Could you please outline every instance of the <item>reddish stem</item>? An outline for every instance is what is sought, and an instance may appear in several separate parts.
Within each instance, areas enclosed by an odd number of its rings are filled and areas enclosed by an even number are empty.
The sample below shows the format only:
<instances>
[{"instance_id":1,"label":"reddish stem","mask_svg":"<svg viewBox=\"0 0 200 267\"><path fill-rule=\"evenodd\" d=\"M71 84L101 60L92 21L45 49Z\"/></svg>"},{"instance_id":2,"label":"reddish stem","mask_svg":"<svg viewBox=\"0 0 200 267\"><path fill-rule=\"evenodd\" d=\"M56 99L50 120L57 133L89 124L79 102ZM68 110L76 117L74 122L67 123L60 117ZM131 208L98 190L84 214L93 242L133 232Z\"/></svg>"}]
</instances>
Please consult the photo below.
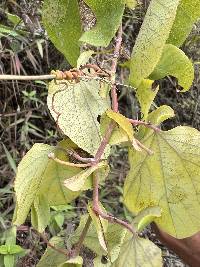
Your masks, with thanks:
<instances>
[{"instance_id":1,"label":"reddish stem","mask_svg":"<svg viewBox=\"0 0 200 267\"><path fill-rule=\"evenodd\" d=\"M122 29L122 25L120 25L120 28L119 28L116 40L116 44L113 57L111 69L112 77L112 86L111 90L112 102L112 108L114 112L118 112L118 101L116 89L115 80L115 75L117 68L117 63L120 52L122 41L122 33L123 33ZM115 122L111 122L108 127L106 131L106 133L99 147L95 156L95 164L97 164L100 160L108 143L111 136L112 132L114 129L116 124Z\"/></svg>"},{"instance_id":2,"label":"reddish stem","mask_svg":"<svg viewBox=\"0 0 200 267\"><path fill-rule=\"evenodd\" d=\"M99 189L98 191L99 183L98 174L96 171L93 176L93 211L94 211L96 215L100 216L104 219L110 222L111 223L116 223L124 227L129 230L132 234L136 234L136 232L132 226L132 225L125 221L117 218L111 214L110 214L103 212L99 204Z\"/></svg>"},{"instance_id":3,"label":"reddish stem","mask_svg":"<svg viewBox=\"0 0 200 267\"><path fill-rule=\"evenodd\" d=\"M130 123L134 125L135 126L142 125L153 130L157 132L158 132L162 131L157 127L156 126L151 124L152 123L137 120L129 119L128 119Z\"/></svg>"}]
</instances>

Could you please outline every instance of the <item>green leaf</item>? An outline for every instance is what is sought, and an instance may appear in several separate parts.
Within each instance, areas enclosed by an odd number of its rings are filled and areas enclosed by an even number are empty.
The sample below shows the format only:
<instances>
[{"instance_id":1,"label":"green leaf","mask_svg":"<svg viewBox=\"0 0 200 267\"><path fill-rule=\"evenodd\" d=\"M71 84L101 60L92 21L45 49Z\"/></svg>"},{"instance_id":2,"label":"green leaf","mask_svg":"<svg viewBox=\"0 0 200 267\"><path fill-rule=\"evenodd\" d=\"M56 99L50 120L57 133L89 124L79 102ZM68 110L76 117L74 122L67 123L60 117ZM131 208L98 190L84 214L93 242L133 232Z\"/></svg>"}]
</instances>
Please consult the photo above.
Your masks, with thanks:
<instances>
[{"instance_id":1,"label":"green leaf","mask_svg":"<svg viewBox=\"0 0 200 267\"><path fill-rule=\"evenodd\" d=\"M159 87L157 87L154 91L152 88L153 81L152 80L144 79L140 84L136 92L136 96L140 104L141 110L141 112L143 116L143 120L147 120L148 114L153 101L156 96L157 93L159 89Z\"/></svg>"},{"instance_id":2,"label":"green leaf","mask_svg":"<svg viewBox=\"0 0 200 267\"><path fill-rule=\"evenodd\" d=\"M99 242L96 229L94 223L92 222L88 230L86 237L84 241L84 246L87 247L99 256L103 255L108 256L109 260L109 263L114 262L117 258L119 254L121 244L122 244L126 233L126 229L123 227L117 224L113 224L109 223L106 232L104 233L108 252L105 251L99 243ZM79 226L71 237L71 241L73 245L74 244L77 243L85 225L88 218L88 216L84 214L81 218ZM97 258L94 263L96 267L97 262L99 264L99 259Z\"/></svg>"},{"instance_id":3,"label":"green leaf","mask_svg":"<svg viewBox=\"0 0 200 267\"><path fill-rule=\"evenodd\" d=\"M166 120L175 116L174 111L170 106L164 105L159 107L158 108L150 113L149 113L147 121L148 121L152 124L155 125L159 125Z\"/></svg>"},{"instance_id":4,"label":"green leaf","mask_svg":"<svg viewBox=\"0 0 200 267\"><path fill-rule=\"evenodd\" d=\"M183 44L185 40L191 31L194 23L200 18L200 1L198 0L180 0L180 3L178 7L176 18L175 20L168 39L167 42L179 47Z\"/></svg>"},{"instance_id":5,"label":"green leaf","mask_svg":"<svg viewBox=\"0 0 200 267\"><path fill-rule=\"evenodd\" d=\"M130 170L125 181L124 190L124 202L128 209L134 213L151 206L159 206L162 210L162 216L154 220L164 231L178 238L182 238L190 236L200 230L200 185L199 181L200 171L200 133L195 129L188 127L179 126L169 131L156 132L149 129L144 138L140 141L148 148L155 153L150 156L145 153L136 153L133 149L129 149L129 154Z\"/></svg>"},{"instance_id":6,"label":"green leaf","mask_svg":"<svg viewBox=\"0 0 200 267\"><path fill-rule=\"evenodd\" d=\"M133 221L134 228L137 229L138 232L142 231L144 228L157 218L160 217L162 212L160 207L156 206L154 207L148 207L143 210L137 214Z\"/></svg>"},{"instance_id":7,"label":"green leaf","mask_svg":"<svg viewBox=\"0 0 200 267\"><path fill-rule=\"evenodd\" d=\"M111 40L114 36L121 23L124 9L124 5L123 1L119 0L98 0L100 1L92 0L84 0L84 1L92 10L95 14L97 22L96 23L94 27L88 31L84 33L80 39L80 41L88 43L95 46L104 46L104 47L108 46Z\"/></svg>"},{"instance_id":8,"label":"green leaf","mask_svg":"<svg viewBox=\"0 0 200 267\"><path fill-rule=\"evenodd\" d=\"M21 21L22 23L22 19L16 15L14 14L8 13L10 12L5 12L9 21L13 23L15 25L19 25L20 23Z\"/></svg>"},{"instance_id":9,"label":"green leaf","mask_svg":"<svg viewBox=\"0 0 200 267\"><path fill-rule=\"evenodd\" d=\"M83 52L82 52L79 57L77 61L77 67L78 69L82 66L86 64L91 57L95 52L92 50L88 50Z\"/></svg>"},{"instance_id":10,"label":"green leaf","mask_svg":"<svg viewBox=\"0 0 200 267\"><path fill-rule=\"evenodd\" d=\"M82 257L78 256L76 258L72 258L68 260L64 263L61 264L57 267L81 267L83 263L83 261Z\"/></svg>"},{"instance_id":11,"label":"green leaf","mask_svg":"<svg viewBox=\"0 0 200 267\"><path fill-rule=\"evenodd\" d=\"M92 222L89 227L86 237L83 242L84 246L88 247L89 249L93 251L98 255L103 255L105 252L99 243L99 242L96 229L94 224ZM75 231L70 238L70 242L75 245L78 241L86 223L88 218L88 215L84 214L86 215L81 216L80 222L79 225Z\"/></svg>"},{"instance_id":12,"label":"green leaf","mask_svg":"<svg viewBox=\"0 0 200 267\"><path fill-rule=\"evenodd\" d=\"M137 150L141 150L140 149L138 146L134 137L134 133L132 125L126 117L119 113L114 112L111 110L107 110L106 112L107 116L113 120L122 128L123 132L121 132L123 137L123 133L124 131L127 135L134 148Z\"/></svg>"},{"instance_id":13,"label":"green leaf","mask_svg":"<svg viewBox=\"0 0 200 267\"><path fill-rule=\"evenodd\" d=\"M116 122L126 133L130 140L131 141L133 140L134 136L133 128L131 123L130 123L126 117L119 113L117 113L111 110L107 110L106 112L107 116Z\"/></svg>"},{"instance_id":14,"label":"green leaf","mask_svg":"<svg viewBox=\"0 0 200 267\"><path fill-rule=\"evenodd\" d=\"M7 267L14 267L15 265L15 256L13 255L5 255L4 258L4 266Z\"/></svg>"},{"instance_id":15,"label":"green leaf","mask_svg":"<svg viewBox=\"0 0 200 267\"><path fill-rule=\"evenodd\" d=\"M138 3L137 0L125 0L125 2L127 6L128 7L133 10L134 8L135 10L135 6L136 7Z\"/></svg>"},{"instance_id":16,"label":"green leaf","mask_svg":"<svg viewBox=\"0 0 200 267\"><path fill-rule=\"evenodd\" d=\"M10 228L5 231L4 234L6 242L6 245L15 245L16 243L16 234L17 230L16 226L14 226Z\"/></svg>"},{"instance_id":17,"label":"green leaf","mask_svg":"<svg viewBox=\"0 0 200 267\"><path fill-rule=\"evenodd\" d=\"M136 267L140 266L145 267L159 267L163 266L162 262L161 251L159 248L150 241L146 239L138 237L137 235L133 236L132 235L128 233L125 241L121 248L119 257L116 261L112 266L113 267Z\"/></svg>"},{"instance_id":18,"label":"green leaf","mask_svg":"<svg viewBox=\"0 0 200 267\"><path fill-rule=\"evenodd\" d=\"M42 12L43 18L43 23L46 30L51 40L59 51L64 54L64 55L71 65L76 66L76 62L79 56L79 43L78 41L82 33L80 17L78 4L77 0L69 1L71 0L45 0L44 3Z\"/></svg>"},{"instance_id":19,"label":"green leaf","mask_svg":"<svg viewBox=\"0 0 200 267\"><path fill-rule=\"evenodd\" d=\"M96 215L93 210L92 208L92 204L90 202L88 205L88 211L91 218L93 222L97 232L99 242L103 249L107 252L107 245L105 237L105 233L106 233L108 225L108 221L104 219L99 215ZM102 210L104 210L105 212L105 210L102 206Z\"/></svg>"},{"instance_id":20,"label":"green leaf","mask_svg":"<svg viewBox=\"0 0 200 267\"><path fill-rule=\"evenodd\" d=\"M98 81L94 80L86 81L81 81L74 84L70 84L65 81L54 81L50 82L49 87L49 93L47 101L49 109L53 117L57 122L59 127L63 132L67 136L82 149L93 155L95 154L100 144L102 137L100 131L100 127L98 122L97 117L105 112L109 107L109 105L106 99L102 99L99 94L100 85Z\"/></svg>"},{"instance_id":21,"label":"green leaf","mask_svg":"<svg viewBox=\"0 0 200 267\"><path fill-rule=\"evenodd\" d=\"M176 47L170 44L166 44L164 48L162 56L159 61L153 72L149 77L150 79L154 80L158 80L165 77L166 76L170 75L176 77L178 80L179 85L185 89L182 91L187 91L191 86L194 79L194 68L192 63L188 58L183 51Z\"/></svg>"},{"instance_id":22,"label":"green leaf","mask_svg":"<svg viewBox=\"0 0 200 267\"><path fill-rule=\"evenodd\" d=\"M64 183L65 187L66 187L72 191L78 191L83 189L88 177L96 170L98 170L103 168L103 174L104 178L108 175L109 171L109 167L106 161L103 161L98 164L93 165L95 166L90 167L87 169L82 171L76 175L65 180Z\"/></svg>"},{"instance_id":23,"label":"green leaf","mask_svg":"<svg viewBox=\"0 0 200 267\"><path fill-rule=\"evenodd\" d=\"M54 205L61 205L70 202L80 194L80 192L75 193L71 191L64 187L63 183L66 178L73 176L81 171L81 169L74 167L67 167L59 164L52 160L47 157L50 152L54 152L57 157L62 160L68 159L63 151L51 146L43 144L35 144L28 152L19 164L15 181L16 203L15 213L13 218L14 224L18 225L23 224L28 214L31 207L39 194L43 194L48 201L49 206ZM59 145L67 147L67 142L64 142Z\"/></svg>"},{"instance_id":24,"label":"green leaf","mask_svg":"<svg viewBox=\"0 0 200 267\"><path fill-rule=\"evenodd\" d=\"M66 262L67 259L65 255L60 253L49 247L48 246L43 255L36 267L57 267L61 264L65 262ZM49 242L55 246L57 248L64 249L65 247L63 239L60 237L54 236L56 237L51 238Z\"/></svg>"},{"instance_id":25,"label":"green leaf","mask_svg":"<svg viewBox=\"0 0 200 267\"><path fill-rule=\"evenodd\" d=\"M18 245L1 245L0 248L0 254L5 254L3 255L10 254L16 254L20 253L24 251L25 250Z\"/></svg>"},{"instance_id":26,"label":"green leaf","mask_svg":"<svg viewBox=\"0 0 200 267\"><path fill-rule=\"evenodd\" d=\"M122 143L128 142L129 140L127 133L120 127L117 125L114 129L111 136L109 140L109 144L112 145L114 145ZM101 116L100 127L100 129L103 137L105 135L110 123L111 123L112 119L110 119L105 113Z\"/></svg>"},{"instance_id":27,"label":"green leaf","mask_svg":"<svg viewBox=\"0 0 200 267\"><path fill-rule=\"evenodd\" d=\"M16 194L16 209L15 213L14 224L18 225L23 224L26 218L33 203L37 193L39 192L41 183L43 178L43 175L46 169L49 162L48 154L54 150L51 146L43 144L35 144L28 152L24 157L18 166L17 173L14 186Z\"/></svg>"},{"instance_id":28,"label":"green leaf","mask_svg":"<svg viewBox=\"0 0 200 267\"><path fill-rule=\"evenodd\" d=\"M5 145L3 144L2 143L7 159L10 166L13 170L16 174L17 167L16 169L16 164L12 156L8 150L7 149Z\"/></svg>"},{"instance_id":29,"label":"green leaf","mask_svg":"<svg viewBox=\"0 0 200 267\"><path fill-rule=\"evenodd\" d=\"M158 108L150 113L149 114L147 118L147 122L150 122L152 125L159 126L166 120L175 116L174 111L170 106L164 105L159 107ZM142 126L140 126L139 129L138 136L140 139L146 135L149 131L149 128Z\"/></svg>"},{"instance_id":30,"label":"green leaf","mask_svg":"<svg viewBox=\"0 0 200 267\"><path fill-rule=\"evenodd\" d=\"M130 67L130 82L133 86L138 87L142 80L148 77L152 72L161 58L164 47L168 37L175 18L176 14L177 7L179 3L179 0L152 0L148 8L144 21L142 25L133 50L131 58Z\"/></svg>"},{"instance_id":31,"label":"green leaf","mask_svg":"<svg viewBox=\"0 0 200 267\"><path fill-rule=\"evenodd\" d=\"M45 198L45 196L41 194L36 197L33 204L31 208L31 220L32 226L40 232L43 232L49 223L50 219L50 207L48 203L48 198Z\"/></svg>"}]
</instances>

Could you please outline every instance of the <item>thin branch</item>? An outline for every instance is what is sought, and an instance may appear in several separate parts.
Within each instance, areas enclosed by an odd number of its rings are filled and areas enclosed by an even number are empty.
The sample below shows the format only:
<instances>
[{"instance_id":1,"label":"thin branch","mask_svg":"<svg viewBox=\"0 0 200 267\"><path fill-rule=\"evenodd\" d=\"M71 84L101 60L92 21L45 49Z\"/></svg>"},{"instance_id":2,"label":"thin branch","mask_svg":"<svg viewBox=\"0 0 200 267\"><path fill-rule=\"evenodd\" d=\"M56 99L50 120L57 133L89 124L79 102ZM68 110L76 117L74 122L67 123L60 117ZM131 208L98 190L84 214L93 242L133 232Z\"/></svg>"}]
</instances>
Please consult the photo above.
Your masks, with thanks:
<instances>
[{"instance_id":1,"label":"thin branch","mask_svg":"<svg viewBox=\"0 0 200 267\"><path fill-rule=\"evenodd\" d=\"M117 63L120 53L120 51L122 43L122 32L123 34L122 27L122 23L119 28L116 40L116 44L112 61L111 71L112 75L111 80L112 85L111 89L112 103L112 107L113 111L118 112L118 102L116 88L115 80L115 76L117 68ZM97 164L100 160L108 143L116 124L115 122L111 122L106 130L106 133L96 153L95 158L95 164Z\"/></svg>"},{"instance_id":2,"label":"thin branch","mask_svg":"<svg viewBox=\"0 0 200 267\"><path fill-rule=\"evenodd\" d=\"M100 160L108 143L111 136L112 132L114 129L116 125L116 124L113 120L108 126L106 130L106 134L105 134L97 151L94 160L95 158L94 165L98 163Z\"/></svg>"},{"instance_id":3,"label":"thin branch","mask_svg":"<svg viewBox=\"0 0 200 267\"><path fill-rule=\"evenodd\" d=\"M0 80L51 80L56 78L56 75L52 74L54 75L49 74L51 75L34 75L36 76L32 75L34 76L18 75L0 75Z\"/></svg>"},{"instance_id":4,"label":"thin branch","mask_svg":"<svg viewBox=\"0 0 200 267\"><path fill-rule=\"evenodd\" d=\"M98 189L99 185L98 172L95 172L93 176L93 210L95 213L111 223L116 223L124 227L129 230L132 234L136 234L136 232L132 226L132 225L125 221L117 218L111 214L110 214L103 212L99 204L99 191Z\"/></svg>"},{"instance_id":5,"label":"thin branch","mask_svg":"<svg viewBox=\"0 0 200 267\"><path fill-rule=\"evenodd\" d=\"M159 132L162 130L160 129L154 125L150 124L152 123L137 120L129 119L128 119L130 123L134 125L134 126L138 126L141 125L151 129L155 131L155 132Z\"/></svg>"},{"instance_id":6,"label":"thin branch","mask_svg":"<svg viewBox=\"0 0 200 267\"><path fill-rule=\"evenodd\" d=\"M82 162L89 163L94 162L94 158L85 158L81 156L75 151L73 149L69 149L57 146L57 149L64 151L66 153L71 157L72 157L77 160Z\"/></svg>"},{"instance_id":7,"label":"thin branch","mask_svg":"<svg viewBox=\"0 0 200 267\"><path fill-rule=\"evenodd\" d=\"M139 140L135 139L136 141L136 142L140 148L146 151L149 155L153 155L154 153L154 152L142 144Z\"/></svg>"},{"instance_id":8,"label":"thin branch","mask_svg":"<svg viewBox=\"0 0 200 267\"><path fill-rule=\"evenodd\" d=\"M67 260L69 257L69 253L71 253L67 250L66 250L59 248L55 247L54 245L49 242L45 235L46 234L39 233L39 234L44 241L47 245L49 247L61 254L64 254L66 257Z\"/></svg>"},{"instance_id":9,"label":"thin branch","mask_svg":"<svg viewBox=\"0 0 200 267\"><path fill-rule=\"evenodd\" d=\"M49 159L51 159L60 164L67 166L73 167L77 167L82 168L91 167L91 163L82 163L84 164L79 163L75 164L75 163L63 161L57 158L56 158L54 153L49 153L48 155Z\"/></svg>"},{"instance_id":10,"label":"thin branch","mask_svg":"<svg viewBox=\"0 0 200 267\"><path fill-rule=\"evenodd\" d=\"M123 31L122 28L122 24L121 24L118 31L116 42L116 44L113 57L112 63L111 70L112 75L111 80L113 84L112 85L111 91L112 99L112 108L114 112L118 112L118 100L117 96L115 80L115 76L117 68L117 64L120 53L120 51L122 43L122 35Z\"/></svg>"},{"instance_id":11,"label":"thin branch","mask_svg":"<svg viewBox=\"0 0 200 267\"><path fill-rule=\"evenodd\" d=\"M52 243L50 243L46 237L46 235L37 231L38 230L29 227L29 226L22 225L17 227L17 231L26 231L26 232L31 230L32 231L33 231L43 239L43 240L47 245L48 246L54 250L61 254L64 254L66 256L66 260L69 256L69 251L67 251L67 250L55 247Z\"/></svg>"},{"instance_id":12,"label":"thin branch","mask_svg":"<svg viewBox=\"0 0 200 267\"><path fill-rule=\"evenodd\" d=\"M72 250L72 257L75 257L79 255L81 249L85 238L89 229L91 222L92 221L90 216L88 216L88 218L83 230L81 234L78 242L75 246L74 250Z\"/></svg>"}]
</instances>

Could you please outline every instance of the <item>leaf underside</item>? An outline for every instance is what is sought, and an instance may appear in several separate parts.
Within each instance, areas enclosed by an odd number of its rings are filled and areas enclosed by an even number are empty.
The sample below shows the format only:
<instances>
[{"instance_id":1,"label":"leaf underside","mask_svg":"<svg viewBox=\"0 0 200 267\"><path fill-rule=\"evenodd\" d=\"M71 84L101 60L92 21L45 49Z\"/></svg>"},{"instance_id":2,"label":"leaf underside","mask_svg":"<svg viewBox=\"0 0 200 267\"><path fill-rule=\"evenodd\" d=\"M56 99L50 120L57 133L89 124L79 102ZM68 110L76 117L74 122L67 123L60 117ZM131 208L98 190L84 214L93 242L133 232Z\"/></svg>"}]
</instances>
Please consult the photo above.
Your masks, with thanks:
<instances>
[{"instance_id":1,"label":"leaf underside","mask_svg":"<svg viewBox=\"0 0 200 267\"><path fill-rule=\"evenodd\" d=\"M77 0L69 1L71 0L45 0L44 3L42 13L43 19L43 23L51 40L59 51L64 54L64 55L68 61L72 66L76 66L76 62L78 58L80 52L79 43L79 39L82 33L80 17L78 4Z\"/></svg>"},{"instance_id":2,"label":"leaf underside","mask_svg":"<svg viewBox=\"0 0 200 267\"><path fill-rule=\"evenodd\" d=\"M80 39L80 41L88 43L95 46L108 46L111 40L114 36L121 22L125 4L120 0L97 0L99 1L93 0L84 0L85 3L91 8L95 15L97 20L96 24L93 28L88 31L84 33Z\"/></svg>"},{"instance_id":3,"label":"leaf underside","mask_svg":"<svg viewBox=\"0 0 200 267\"><path fill-rule=\"evenodd\" d=\"M180 3L178 7L176 17L167 42L179 47L183 44L185 40L191 31L194 23L200 18L200 1L198 0L180 0Z\"/></svg>"},{"instance_id":4,"label":"leaf underside","mask_svg":"<svg viewBox=\"0 0 200 267\"><path fill-rule=\"evenodd\" d=\"M98 116L105 112L109 108L109 104L107 100L100 97L99 93L100 85L98 81L94 80L88 81L81 81L77 83L73 84L68 83L65 81L54 81L50 82L49 87L49 93L47 101L49 109L53 117L64 134L68 136L71 140L84 150L93 155L95 154L99 146L102 139L99 123L97 120Z\"/></svg>"},{"instance_id":5,"label":"leaf underside","mask_svg":"<svg viewBox=\"0 0 200 267\"><path fill-rule=\"evenodd\" d=\"M161 250L149 240L147 239L141 238L137 236L132 236L132 235L128 233L126 239L121 248L120 253L118 258L111 267L159 267L163 266L162 261Z\"/></svg>"},{"instance_id":6,"label":"leaf underside","mask_svg":"<svg viewBox=\"0 0 200 267\"><path fill-rule=\"evenodd\" d=\"M154 70L149 77L150 79L154 80L158 80L165 77L166 76L170 75L176 77L178 80L178 84L184 89L181 91L187 91L191 86L194 79L194 68L192 63L189 59L185 54L185 53L178 48L170 44L166 44L164 48L162 56L159 61Z\"/></svg>"},{"instance_id":7,"label":"leaf underside","mask_svg":"<svg viewBox=\"0 0 200 267\"><path fill-rule=\"evenodd\" d=\"M130 81L133 86L138 87L142 80L148 77L152 72L159 61L163 51L166 41L168 37L175 18L176 14L177 7L179 3L179 0L152 0L147 11L144 21L142 25L133 50L131 58L130 67Z\"/></svg>"},{"instance_id":8,"label":"leaf underside","mask_svg":"<svg viewBox=\"0 0 200 267\"><path fill-rule=\"evenodd\" d=\"M137 153L133 150L129 149L130 170L126 179L124 189L124 201L129 210L134 212L138 212L150 206L160 206L162 210L162 216L154 221L165 231L178 238L183 238L192 235L200 230L200 185L199 181L200 167L200 133L195 129L188 127L179 126L169 131L163 132L154 132L149 130L141 142L155 153L150 156L145 153Z\"/></svg>"},{"instance_id":9,"label":"leaf underside","mask_svg":"<svg viewBox=\"0 0 200 267\"><path fill-rule=\"evenodd\" d=\"M47 202L49 206L56 205L60 205L65 204L70 202L78 196L81 192L73 192L69 190L65 187L63 183L65 179L75 175L81 171L81 169L74 167L67 167L59 164L48 158L48 154L53 151L57 157L62 160L68 160L65 154L62 150L56 150L56 147L51 146L43 144L35 144L28 152L19 164L16 177L14 186L16 194L16 205L15 212L13 220L14 224L18 225L23 224L28 214L31 207L36 200L34 210L38 206L36 203L38 202L37 198L42 194L44 195ZM68 147L68 142L66 141L60 142L60 146ZM42 214L41 210L38 210L38 214Z\"/></svg>"}]
</instances>

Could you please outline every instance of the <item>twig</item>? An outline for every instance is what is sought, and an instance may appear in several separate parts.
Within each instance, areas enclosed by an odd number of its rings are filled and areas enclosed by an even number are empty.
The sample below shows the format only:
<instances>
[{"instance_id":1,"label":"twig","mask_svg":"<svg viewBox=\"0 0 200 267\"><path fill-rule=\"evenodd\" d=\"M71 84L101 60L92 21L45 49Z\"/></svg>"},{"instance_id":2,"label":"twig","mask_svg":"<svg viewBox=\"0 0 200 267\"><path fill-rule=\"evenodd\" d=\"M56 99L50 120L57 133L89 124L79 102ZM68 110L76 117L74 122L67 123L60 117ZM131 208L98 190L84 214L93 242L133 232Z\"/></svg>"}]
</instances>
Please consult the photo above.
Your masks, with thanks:
<instances>
[{"instance_id":1,"label":"twig","mask_svg":"<svg viewBox=\"0 0 200 267\"><path fill-rule=\"evenodd\" d=\"M87 167L91 167L91 163L82 163L84 164L80 163L77 163L77 164L70 162L63 161L57 158L56 158L54 153L49 153L48 155L49 159L51 159L58 163L66 166L75 167L83 168Z\"/></svg>"},{"instance_id":2,"label":"twig","mask_svg":"<svg viewBox=\"0 0 200 267\"><path fill-rule=\"evenodd\" d=\"M41 237L47 245L49 247L61 254L64 254L66 257L67 260L69 258L69 254L70 252L66 250L59 248L55 247L54 245L49 242L45 235L45 234L40 233L38 232Z\"/></svg>"},{"instance_id":3,"label":"twig","mask_svg":"<svg viewBox=\"0 0 200 267\"><path fill-rule=\"evenodd\" d=\"M57 149L64 151L66 153L71 157L72 157L77 160L82 162L89 163L94 162L94 158L86 158L82 157L75 151L73 149L69 149L57 146Z\"/></svg>"},{"instance_id":4,"label":"twig","mask_svg":"<svg viewBox=\"0 0 200 267\"><path fill-rule=\"evenodd\" d=\"M114 129L116 125L116 124L113 120L108 126L106 130L106 134L105 134L97 151L94 160L95 158L94 165L98 163L100 161L101 157L102 156L107 145L111 136L112 132Z\"/></svg>"},{"instance_id":5,"label":"twig","mask_svg":"<svg viewBox=\"0 0 200 267\"><path fill-rule=\"evenodd\" d=\"M139 147L146 151L149 155L153 155L154 153L154 152L142 144L139 140L135 139L137 144L138 144Z\"/></svg>"},{"instance_id":6,"label":"twig","mask_svg":"<svg viewBox=\"0 0 200 267\"><path fill-rule=\"evenodd\" d=\"M26 232L31 230L32 231L33 231L43 239L43 240L47 245L48 246L54 250L61 254L64 254L66 256L66 260L69 256L69 251L59 248L55 247L54 245L49 242L45 235L45 234L39 232L35 229L29 227L29 226L22 225L17 227L17 231L26 231Z\"/></svg>"},{"instance_id":7,"label":"twig","mask_svg":"<svg viewBox=\"0 0 200 267\"><path fill-rule=\"evenodd\" d=\"M112 76L112 80L111 80L113 84L112 85L111 91L112 99L112 108L114 112L118 112L118 102L116 88L115 80L115 76L117 68L117 64L120 52L122 41L122 35L123 31L122 28L122 24L121 24L118 31L116 42L116 44L113 57L111 69Z\"/></svg>"},{"instance_id":8,"label":"twig","mask_svg":"<svg viewBox=\"0 0 200 267\"><path fill-rule=\"evenodd\" d=\"M18 75L0 75L0 80L48 80L55 79L56 77L56 75L51 75L51 74L49 75L34 75L36 76L32 75L34 76Z\"/></svg>"},{"instance_id":9,"label":"twig","mask_svg":"<svg viewBox=\"0 0 200 267\"><path fill-rule=\"evenodd\" d=\"M74 257L78 256L80 252L82 246L85 238L86 236L91 223L91 221L92 221L90 216L89 215L86 223L81 234L78 242L75 246L74 251L73 249L71 253L73 254L70 256Z\"/></svg>"},{"instance_id":10,"label":"twig","mask_svg":"<svg viewBox=\"0 0 200 267\"><path fill-rule=\"evenodd\" d=\"M135 126L142 125L155 131L156 132L160 132L161 130L157 127L156 126L151 124L152 123L137 120L129 119L128 119L130 123L134 125Z\"/></svg>"},{"instance_id":11,"label":"twig","mask_svg":"<svg viewBox=\"0 0 200 267\"><path fill-rule=\"evenodd\" d=\"M99 183L98 174L96 171L93 176L93 210L95 213L111 223L116 223L123 226L124 227L129 230L132 234L136 234L136 232L132 226L132 225L125 221L117 218L111 214L105 213L104 213L99 205L99 189L98 191Z\"/></svg>"}]
</instances>

